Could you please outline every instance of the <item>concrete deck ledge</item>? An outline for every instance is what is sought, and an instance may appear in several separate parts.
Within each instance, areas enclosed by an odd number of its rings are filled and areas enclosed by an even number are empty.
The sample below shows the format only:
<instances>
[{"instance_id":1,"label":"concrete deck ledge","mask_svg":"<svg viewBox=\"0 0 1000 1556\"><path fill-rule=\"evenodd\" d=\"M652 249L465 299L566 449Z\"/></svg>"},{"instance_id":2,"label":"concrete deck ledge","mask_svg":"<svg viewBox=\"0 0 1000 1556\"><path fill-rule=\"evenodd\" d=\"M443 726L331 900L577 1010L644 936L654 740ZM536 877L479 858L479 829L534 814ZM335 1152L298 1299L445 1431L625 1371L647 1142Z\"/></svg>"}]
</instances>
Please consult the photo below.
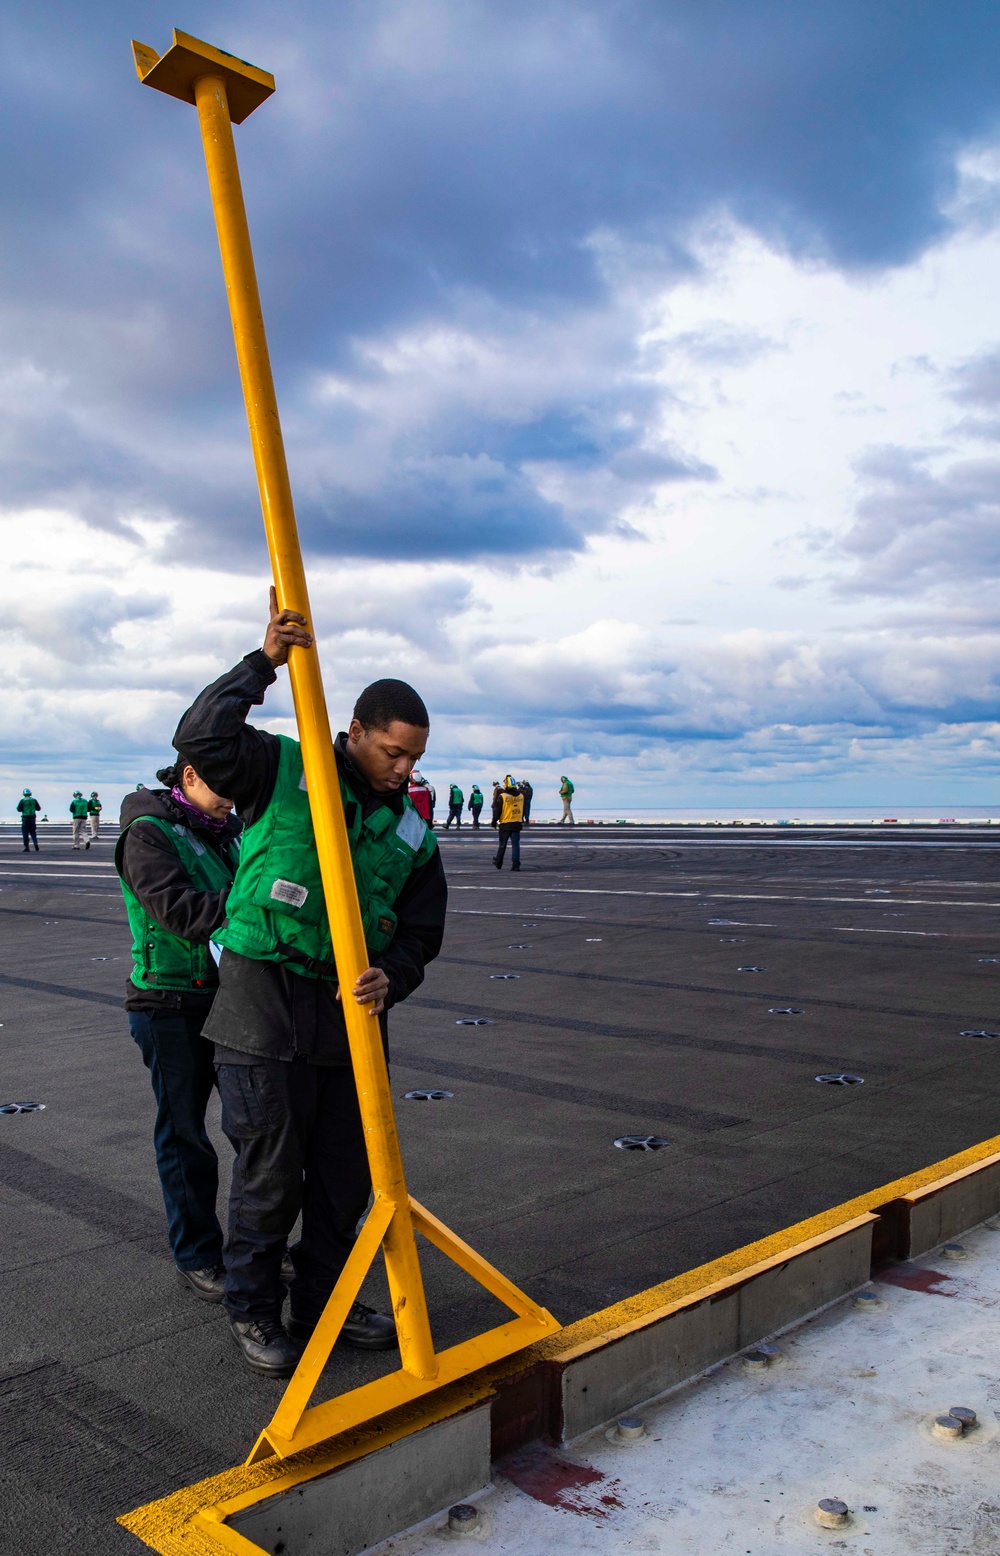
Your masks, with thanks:
<instances>
[{"instance_id":1,"label":"concrete deck ledge","mask_svg":"<svg viewBox=\"0 0 1000 1556\"><path fill-rule=\"evenodd\" d=\"M267 1552L306 1552L321 1556L351 1556L487 1487L491 1473L489 1404L484 1404L401 1439L379 1451L273 1497L229 1519L230 1525Z\"/></svg>"}]
</instances>

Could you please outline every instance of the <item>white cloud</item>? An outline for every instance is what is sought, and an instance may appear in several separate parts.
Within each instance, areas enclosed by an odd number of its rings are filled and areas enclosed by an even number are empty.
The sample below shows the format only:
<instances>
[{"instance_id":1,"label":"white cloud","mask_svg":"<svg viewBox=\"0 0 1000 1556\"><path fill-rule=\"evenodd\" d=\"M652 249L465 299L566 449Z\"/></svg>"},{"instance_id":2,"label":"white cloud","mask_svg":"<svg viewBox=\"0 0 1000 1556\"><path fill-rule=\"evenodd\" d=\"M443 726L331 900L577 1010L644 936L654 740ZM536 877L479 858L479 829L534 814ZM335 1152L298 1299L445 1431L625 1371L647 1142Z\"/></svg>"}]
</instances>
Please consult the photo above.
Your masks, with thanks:
<instances>
[{"instance_id":1,"label":"white cloud","mask_svg":"<svg viewBox=\"0 0 1000 1556\"><path fill-rule=\"evenodd\" d=\"M316 370L293 392L288 419L296 480L305 495L329 478L363 491L390 450L462 418L538 439L522 466L542 502L594 516L587 548L560 561L517 550L470 562L466 543L433 562L312 560L310 577L330 702L341 723L361 685L381 674L403 675L421 687L435 715L428 771L483 779L515 760L545 783L571 765L595 797L705 794L715 786L789 798L800 784L855 797L861 783L987 792L995 773L1000 636L996 624L1000 463L994 447L1000 302L994 283L1000 244L989 215L1000 159L982 150L962 174L967 224L916 262L876 276L850 275L780 253L721 213L690 234L696 268L682 278L612 233L594 237L610 289L605 298L552 316L454 296L440 315L356 340L350 368ZM244 560L232 572L189 531L144 510L103 529L69 504L60 510L9 508L0 528L14 593L2 626L6 670L0 701L9 783L20 789L25 764L87 764L119 783L164 754L177 716L200 687L260 640L267 579ZM0 403L56 413L67 389L19 361L0 376ZM550 435L594 438L594 461L545 457L553 405L562 418ZM285 689L270 698L264 717L289 728ZM324 452L320 434L340 417L336 450ZM677 479L669 459L717 479ZM503 524L503 517L466 511L465 523Z\"/></svg>"}]
</instances>

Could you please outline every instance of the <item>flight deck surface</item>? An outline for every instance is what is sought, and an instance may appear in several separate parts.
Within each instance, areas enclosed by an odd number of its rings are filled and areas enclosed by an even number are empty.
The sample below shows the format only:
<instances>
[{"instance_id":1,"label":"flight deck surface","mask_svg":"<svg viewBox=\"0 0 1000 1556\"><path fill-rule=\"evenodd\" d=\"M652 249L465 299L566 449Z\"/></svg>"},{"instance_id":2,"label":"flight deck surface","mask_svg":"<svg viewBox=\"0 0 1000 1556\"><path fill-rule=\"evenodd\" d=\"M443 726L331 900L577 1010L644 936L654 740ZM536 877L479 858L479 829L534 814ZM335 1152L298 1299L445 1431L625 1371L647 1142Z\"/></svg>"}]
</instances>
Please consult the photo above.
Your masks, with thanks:
<instances>
[{"instance_id":1,"label":"flight deck surface","mask_svg":"<svg viewBox=\"0 0 1000 1556\"><path fill-rule=\"evenodd\" d=\"M566 1322L996 1134L999 1035L1000 1031L1000 851L988 829L535 828L525 833L521 873L491 867L492 832L441 835L451 893L447 943L421 989L390 1018L392 1085L411 1190L426 1206ZM220 1311L198 1303L174 1284L152 1154L152 1095L121 1006L129 943L108 828L90 852L72 852L65 828L41 829L42 852L25 857L12 827L0 830L2 1102L38 1100L45 1111L0 1116L0 1191L5 1205L0 1544L27 1553L139 1551L137 1539L114 1524L115 1515L243 1459L277 1403L280 1387L243 1370ZM501 1309L430 1249L424 1271L438 1346L500 1321ZM337 1350L317 1396L334 1394L396 1364ZM667 1140L656 1152L615 1148L626 1134ZM209 1120L223 1166L229 1153L214 1103ZM404 1100L416 1089L452 1092L438 1101ZM820 1084L819 1074L861 1076L861 1084Z\"/></svg>"}]
</instances>

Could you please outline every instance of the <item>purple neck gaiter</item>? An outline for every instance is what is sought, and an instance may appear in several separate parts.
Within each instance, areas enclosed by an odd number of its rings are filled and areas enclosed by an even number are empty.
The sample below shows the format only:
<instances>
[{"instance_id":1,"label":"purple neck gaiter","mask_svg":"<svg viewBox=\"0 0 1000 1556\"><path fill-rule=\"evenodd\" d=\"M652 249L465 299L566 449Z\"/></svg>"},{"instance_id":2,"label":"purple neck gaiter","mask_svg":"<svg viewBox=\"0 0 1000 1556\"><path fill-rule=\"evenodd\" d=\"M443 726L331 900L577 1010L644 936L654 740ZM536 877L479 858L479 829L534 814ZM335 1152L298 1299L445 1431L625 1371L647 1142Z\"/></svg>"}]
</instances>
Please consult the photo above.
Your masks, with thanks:
<instances>
[{"instance_id":1,"label":"purple neck gaiter","mask_svg":"<svg viewBox=\"0 0 1000 1556\"><path fill-rule=\"evenodd\" d=\"M179 786L174 786L171 791L171 797L191 818L195 823L206 828L212 832L218 834L225 830L227 819L217 819L207 814L190 802Z\"/></svg>"}]
</instances>

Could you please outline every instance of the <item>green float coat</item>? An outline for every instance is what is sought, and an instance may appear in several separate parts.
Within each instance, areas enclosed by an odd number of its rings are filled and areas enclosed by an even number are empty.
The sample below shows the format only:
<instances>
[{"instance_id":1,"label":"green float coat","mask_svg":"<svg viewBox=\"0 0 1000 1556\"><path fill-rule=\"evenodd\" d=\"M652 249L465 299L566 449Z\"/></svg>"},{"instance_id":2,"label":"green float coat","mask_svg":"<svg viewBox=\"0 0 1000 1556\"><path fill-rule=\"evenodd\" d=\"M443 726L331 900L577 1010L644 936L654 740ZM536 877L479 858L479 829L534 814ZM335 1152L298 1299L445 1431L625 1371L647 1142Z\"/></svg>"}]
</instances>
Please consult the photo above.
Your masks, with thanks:
<instances>
[{"instance_id":1,"label":"green float coat","mask_svg":"<svg viewBox=\"0 0 1000 1556\"><path fill-rule=\"evenodd\" d=\"M215 987L218 981L215 965L207 944L197 944L170 933L157 923L122 878L121 884L133 938L133 962L132 983L143 989L190 990ZM233 882L239 860L239 842L235 839L226 845L226 858L200 840L191 829L181 823L173 824L156 816L139 816L119 835L115 850L115 864L121 876L126 833L138 821L146 821L156 826L165 836L197 889L220 893Z\"/></svg>"},{"instance_id":2,"label":"green float coat","mask_svg":"<svg viewBox=\"0 0 1000 1556\"><path fill-rule=\"evenodd\" d=\"M87 801L82 798L73 798L69 807L71 816L78 819L87 816Z\"/></svg>"},{"instance_id":3,"label":"green float coat","mask_svg":"<svg viewBox=\"0 0 1000 1556\"><path fill-rule=\"evenodd\" d=\"M263 814L242 834L240 867L227 903L227 923L214 938L228 949L252 959L287 963L293 971L309 976L335 976L332 946L299 743L280 735L280 761L273 795ZM387 948L396 930L395 904L412 871L430 860L438 843L406 796L402 816L386 803L362 819L360 806L342 775L341 790L367 948L376 953Z\"/></svg>"}]
</instances>

